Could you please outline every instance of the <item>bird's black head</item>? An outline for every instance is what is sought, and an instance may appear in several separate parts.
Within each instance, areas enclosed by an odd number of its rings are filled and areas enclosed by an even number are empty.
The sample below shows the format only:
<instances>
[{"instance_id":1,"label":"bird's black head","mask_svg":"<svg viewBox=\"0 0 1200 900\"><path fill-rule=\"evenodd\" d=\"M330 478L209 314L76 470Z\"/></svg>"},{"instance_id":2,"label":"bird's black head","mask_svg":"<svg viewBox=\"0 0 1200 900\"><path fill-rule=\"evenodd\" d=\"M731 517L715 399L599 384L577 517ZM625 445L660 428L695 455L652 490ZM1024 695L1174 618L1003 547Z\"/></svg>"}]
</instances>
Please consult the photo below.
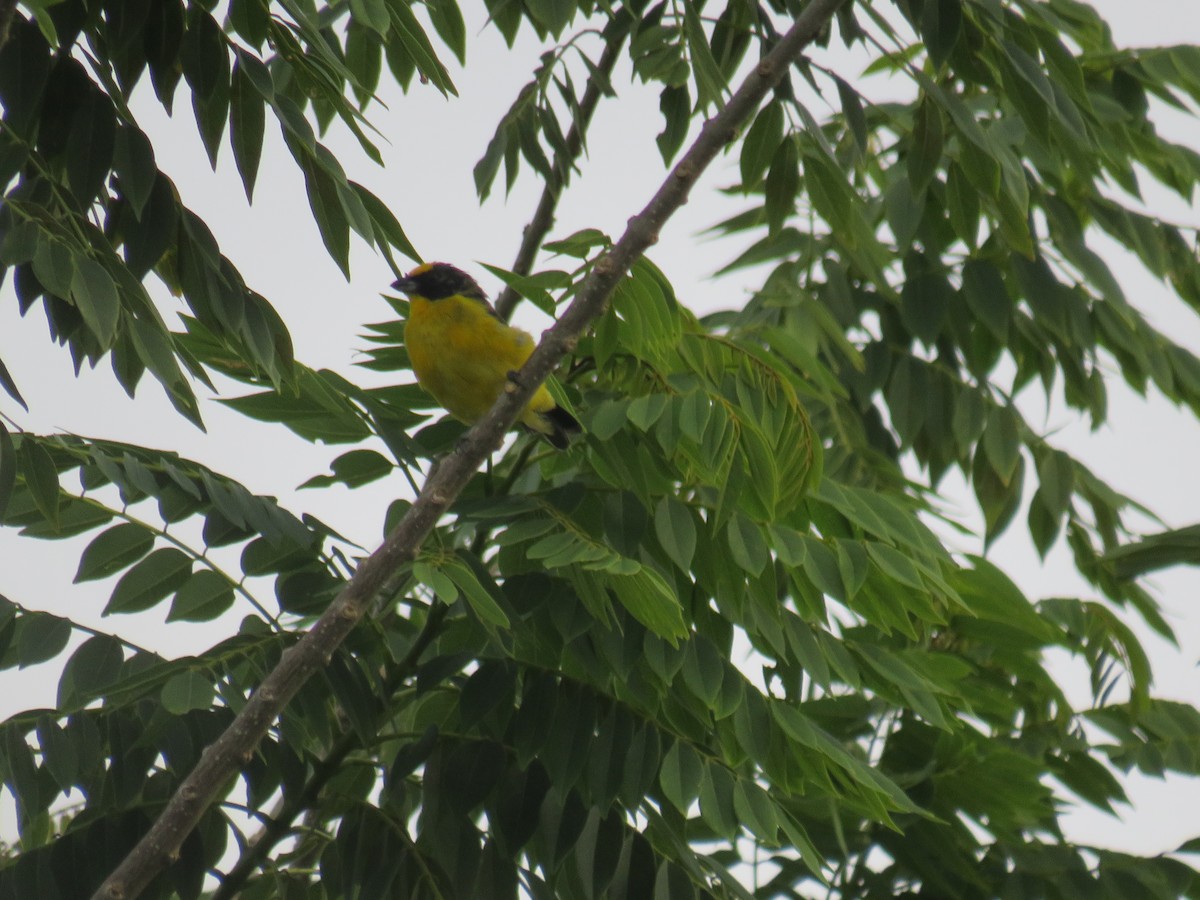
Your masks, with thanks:
<instances>
[{"instance_id":1,"label":"bird's black head","mask_svg":"<svg viewBox=\"0 0 1200 900\"><path fill-rule=\"evenodd\" d=\"M485 295L475 280L461 270L446 263L435 262L423 264L415 268L406 277L393 281L392 288L406 294L419 296L431 301L435 301L455 295L461 295L481 300L485 300Z\"/></svg>"}]
</instances>

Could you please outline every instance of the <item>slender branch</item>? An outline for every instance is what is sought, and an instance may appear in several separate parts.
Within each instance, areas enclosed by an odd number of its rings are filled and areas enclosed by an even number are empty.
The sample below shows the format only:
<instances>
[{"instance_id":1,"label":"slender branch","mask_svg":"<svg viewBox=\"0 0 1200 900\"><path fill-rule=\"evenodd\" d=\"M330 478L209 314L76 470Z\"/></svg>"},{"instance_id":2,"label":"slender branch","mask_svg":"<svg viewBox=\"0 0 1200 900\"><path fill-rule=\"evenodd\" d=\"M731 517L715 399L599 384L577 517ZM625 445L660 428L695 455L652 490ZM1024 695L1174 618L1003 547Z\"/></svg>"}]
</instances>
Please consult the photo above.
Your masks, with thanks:
<instances>
[{"instance_id":1,"label":"slender branch","mask_svg":"<svg viewBox=\"0 0 1200 900\"><path fill-rule=\"evenodd\" d=\"M731 140L845 0L812 0L772 51L763 57L721 111L711 118L647 206L631 220L624 235L592 268L576 296L490 410L429 476L421 493L382 545L362 562L351 579L303 639L288 649L226 730L204 752L196 767L182 782L148 832L98 889L92 900L132 900L178 855L180 846L210 804L245 763L274 720L307 679L326 663L376 600L396 587L427 536L486 458L497 449L532 394L604 308L608 297L635 260L654 242L669 217L682 206L702 172Z\"/></svg>"},{"instance_id":2,"label":"slender branch","mask_svg":"<svg viewBox=\"0 0 1200 900\"><path fill-rule=\"evenodd\" d=\"M313 805L320 792L332 777L339 772L346 756L356 747L357 739L352 731L344 734L332 748L327 755L316 764L312 774L301 790L280 808L278 814L271 816L257 838L243 853L236 864L222 880L220 886L212 896L212 900L229 900L235 898L245 883L276 844L291 832L293 823L299 814Z\"/></svg>"},{"instance_id":3,"label":"slender branch","mask_svg":"<svg viewBox=\"0 0 1200 900\"><path fill-rule=\"evenodd\" d=\"M316 765L312 774L301 790L280 807L231 869L221 880L221 885L212 896L212 900L232 900L276 844L291 832L293 822L303 811L312 807L320 792L332 777L338 773L346 756L360 746L359 733L352 729L345 733ZM445 604L437 602L429 609L424 626L407 653L390 671L385 680L383 694L389 698L415 670L421 656L438 635L449 609Z\"/></svg>"},{"instance_id":4,"label":"slender branch","mask_svg":"<svg viewBox=\"0 0 1200 900\"><path fill-rule=\"evenodd\" d=\"M203 562L209 570L224 580L232 590L242 596L278 634L285 630L277 617L273 615L251 594L242 581L237 581L219 566L204 552L199 552L185 542L169 532L166 524L159 528L131 514L125 509L117 510L85 494L77 495L62 490L63 495L109 513L129 523L137 525L154 535L163 539L196 561Z\"/></svg>"},{"instance_id":5,"label":"slender branch","mask_svg":"<svg viewBox=\"0 0 1200 900\"><path fill-rule=\"evenodd\" d=\"M583 151L586 132L602 95L609 89L608 84L630 26L630 16L619 15L610 21L603 31L605 47L579 104L579 116L572 124L565 139L565 153L563 158L556 157L533 217L524 230L521 243L512 266L513 273L524 276L531 272L538 252L554 222L555 212L565 184L567 173ZM506 285L495 302L495 308L501 320L508 321L521 298L513 287Z\"/></svg>"},{"instance_id":6,"label":"slender branch","mask_svg":"<svg viewBox=\"0 0 1200 900\"><path fill-rule=\"evenodd\" d=\"M106 638L116 642L136 653L151 655L157 655L151 650L141 646L115 633L111 633L91 627L67 617L27 607L20 603L9 600L9 604L18 612L27 615L48 615L67 623L72 630L96 637Z\"/></svg>"}]
</instances>

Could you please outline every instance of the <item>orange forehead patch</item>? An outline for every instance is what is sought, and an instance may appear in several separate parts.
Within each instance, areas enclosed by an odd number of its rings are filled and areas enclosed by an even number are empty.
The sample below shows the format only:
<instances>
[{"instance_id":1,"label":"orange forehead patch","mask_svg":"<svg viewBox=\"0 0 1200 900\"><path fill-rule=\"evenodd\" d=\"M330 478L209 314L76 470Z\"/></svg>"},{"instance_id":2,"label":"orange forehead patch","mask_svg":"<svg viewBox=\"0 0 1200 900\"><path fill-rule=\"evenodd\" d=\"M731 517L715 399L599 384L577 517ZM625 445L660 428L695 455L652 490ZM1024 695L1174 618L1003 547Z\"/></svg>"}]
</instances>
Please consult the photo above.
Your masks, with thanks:
<instances>
[{"instance_id":1,"label":"orange forehead patch","mask_svg":"<svg viewBox=\"0 0 1200 900\"><path fill-rule=\"evenodd\" d=\"M408 273L408 277L413 278L431 270L434 267L445 264L436 262L428 262L417 266Z\"/></svg>"}]
</instances>

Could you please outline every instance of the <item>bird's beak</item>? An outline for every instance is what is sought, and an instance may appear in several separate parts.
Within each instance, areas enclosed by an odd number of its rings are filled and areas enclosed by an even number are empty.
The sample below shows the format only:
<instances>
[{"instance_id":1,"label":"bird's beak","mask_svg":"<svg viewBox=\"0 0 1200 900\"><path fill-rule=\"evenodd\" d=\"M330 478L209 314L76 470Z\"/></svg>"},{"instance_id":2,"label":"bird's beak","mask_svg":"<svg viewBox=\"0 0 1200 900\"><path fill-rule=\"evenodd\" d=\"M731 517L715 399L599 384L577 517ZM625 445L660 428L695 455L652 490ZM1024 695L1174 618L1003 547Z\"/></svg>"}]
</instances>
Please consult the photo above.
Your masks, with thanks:
<instances>
[{"instance_id":1,"label":"bird's beak","mask_svg":"<svg viewBox=\"0 0 1200 900\"><path fill-rule=\"evenodd\" d=\"M415 292L417 287L416 280L406 277L398 279L391 284L392 289L407 294L411 294Z\"/></svg>"}]
</instances>

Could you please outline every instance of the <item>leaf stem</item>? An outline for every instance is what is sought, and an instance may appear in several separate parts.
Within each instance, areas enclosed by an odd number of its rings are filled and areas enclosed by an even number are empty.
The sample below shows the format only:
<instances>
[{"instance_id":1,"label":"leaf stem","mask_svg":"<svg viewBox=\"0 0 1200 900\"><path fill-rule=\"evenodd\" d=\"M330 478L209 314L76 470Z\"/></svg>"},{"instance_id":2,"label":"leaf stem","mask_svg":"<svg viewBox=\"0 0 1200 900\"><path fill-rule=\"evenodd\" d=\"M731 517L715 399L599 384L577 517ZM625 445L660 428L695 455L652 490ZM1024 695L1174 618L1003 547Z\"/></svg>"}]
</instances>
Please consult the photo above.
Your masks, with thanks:
<instances>
[{"instance_id":1,"label":"leaf stem","mask_svg":"<svg viewBox=\"0 0 1200 900\"><path fill-rule=\"evenodd\" d=\"M602 95L610 90L609 81L630 27L628 16L618 15L611 20L602 32L605 46L595 72L589 79L584 95L579 104L579 117L572 123L565 140L566 159L556 157L533 217L524 230L521 243L510 271L525 277L531 273L536 257L554 222L555 212L569 172L584 149L586 132ZM501 320L508 321L521 298L513 287L507 285L496 299L495 308Z\"/></svg>"}]
</instances>

